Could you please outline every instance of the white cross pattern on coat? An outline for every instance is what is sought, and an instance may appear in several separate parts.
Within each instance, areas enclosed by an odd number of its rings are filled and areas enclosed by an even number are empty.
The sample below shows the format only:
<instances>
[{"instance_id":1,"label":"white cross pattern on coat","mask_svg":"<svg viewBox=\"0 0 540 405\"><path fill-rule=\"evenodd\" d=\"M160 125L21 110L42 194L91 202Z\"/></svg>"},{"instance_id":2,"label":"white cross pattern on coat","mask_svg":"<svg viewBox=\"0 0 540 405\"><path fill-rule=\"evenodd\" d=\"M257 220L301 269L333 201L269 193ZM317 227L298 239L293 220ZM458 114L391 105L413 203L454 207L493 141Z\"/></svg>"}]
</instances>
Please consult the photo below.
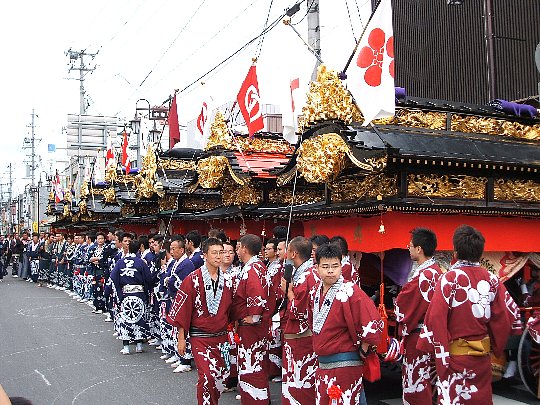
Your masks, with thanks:
<instances>
[{"instance_id":1,"label":"white cross pattern on coat","mask_svg":"<svg viewBox=\"0 0 540 405\"><path fill-rule=\"evenodd\" d=\"M426 326L427 325L423 325L422 330L422 331L419 336L420 338L427 339L429 343L432 343L432 340L433 332L429 331Z\"/></svg>"},{"instance_id":2,"label":"white cross pattern on coat","mask_svg":"<svg viewBox=\"0 0 540 405\"><path fill-rule=\"evenodd\" d=\"M446 359L449 357L449 352L447 352L444 350L444 346L439 343L435 343L434 345L435 351L435 357L441 359L443 364L443 365L447 365L448 363Z\"/></svg>"},{"instance_id":3,"label":"white cross pattern on coat","mask_svg":"<svg viewBox=\"0 0 540 405\"><path fill-rule=\"evenodd\" d=\"M375 321L369 321L369 323L365 326L366 327L362 326L362 337L364 337L365 338L368 334L377 332L378 328ZM375 326L375 328L372 327Z\"/></svg>"},{"instance_id":4,"label":"white cross pattern on coat","mask_svg":"<svg viewBox=\"0 0 540 405\"><path fill-rule=\"evenodd\" d=\"M401 322L403 320L404 316L404 314L400 312L400 310L397 304L394 304L394 313L396 317L396 321L399 322Z\"/></svg>"}]
</instances>

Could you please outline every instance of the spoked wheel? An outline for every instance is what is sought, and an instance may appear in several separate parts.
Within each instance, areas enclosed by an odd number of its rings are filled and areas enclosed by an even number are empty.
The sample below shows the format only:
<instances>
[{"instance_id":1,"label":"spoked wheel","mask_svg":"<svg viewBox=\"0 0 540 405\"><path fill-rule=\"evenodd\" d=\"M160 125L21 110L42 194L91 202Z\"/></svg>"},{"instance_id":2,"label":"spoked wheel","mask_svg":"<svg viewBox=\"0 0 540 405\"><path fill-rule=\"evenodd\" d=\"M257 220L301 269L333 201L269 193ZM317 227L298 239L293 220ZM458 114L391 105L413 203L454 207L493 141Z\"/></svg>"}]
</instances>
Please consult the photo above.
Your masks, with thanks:
<instances>
[{"instance_id":1,"label":"spoked wheel","mask_svg":"<svg viewBox=\"0 0 540 405\"><path fill-rule=\"evenodd\" d=\"M527 327L524 331L520 341L518 352L518 367L521 379L526 388L536 397L538 397L539 380L540 374L540 345L533 340L529 334L529 328Z\"/></svg>"}]
</instances>

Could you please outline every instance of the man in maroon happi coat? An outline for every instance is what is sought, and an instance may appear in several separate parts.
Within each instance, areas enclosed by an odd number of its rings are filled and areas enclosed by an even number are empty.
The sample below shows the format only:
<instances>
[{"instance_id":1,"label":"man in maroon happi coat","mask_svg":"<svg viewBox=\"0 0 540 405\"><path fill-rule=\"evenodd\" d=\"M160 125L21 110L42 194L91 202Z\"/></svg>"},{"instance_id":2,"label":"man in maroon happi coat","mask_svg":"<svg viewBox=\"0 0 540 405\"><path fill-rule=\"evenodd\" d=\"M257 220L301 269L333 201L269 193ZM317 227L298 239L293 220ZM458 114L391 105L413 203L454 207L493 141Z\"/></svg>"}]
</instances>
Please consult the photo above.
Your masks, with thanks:
<instances>
[{"instance_id":1,"label":"man in maroon happi coat","mask_svg":"<svg viewBox=\"0 0 540 405\"><path fill-rule=\"evenodd\" d=\"M351 405L359 403L364 369L363 361L370 351L380 342L384 325L379 313L372 300L353 282L345 280L342 275L341 252L339 246L332 244L319 246L316 252L316 267L321 281L312 289L310 303L313 313L312 327L313 333L313 348L318 357L319 366L316 373L317 404L325 405L334 403Z\"/></svg>"},{"instance_id":2,"label":"man in maroon happi coat","mask_svg":"<svg viewBox=\"0 0 540 405\"><path fill-rule=\"evenodd\" d=\"M462 225L456 229L453 238L454 252L457 262L446 272L440 278L427 311L417 347L423 351L431 353L435 360L437 375L438 404L446 404L492 404L492 379L490 351L497 357L501 357L510 332L513 319L515 314L512 303L503 284L499 282L498 278L481 266L479 262L483 252L485 240L480 232L470 226Z\"/></svg>"},{"instance_id":3,"label":"man in maroon happi coat","mask_svg":"<svg viewBox=\"0 0 540 405\"><path fill-rule=\"evenodd\" d=\"M237 245L237 255L244 265L237 275L238 279L231 312L232 320L238 323L237 332L240 340L237 347L238 385L242 404L269 404L269 387L265 361L267 353L269 324L271 315L268 310L268 301L266 279L266 268L264 264L258 257L262 247L262 241L257 235L247 234L240 238Z\"/></svg>"},{"instance_id":4,"label":"man in maroon happi coat","mask_svg":"<svg viewBox=\"0 0 540 405\"><path fill-rule=\"evenodd\" d=\"M404 355L402 365L403 404L420 405L431 405L433 400L433 393L435 389L430 382L435 371L434 366L430 353L419 351L416 347L423 323L425 315L441 273L441 269L432 257L437 246L436 235L430 230L423 228L416 228L411 231L411 240L409 244L410 258L419 265L410 274L407 282L403 287L396 299L394 308L400 331L403 338Z\"/></svg>"},{"instance_id":5,"label":"man in maroon happi coat","mask_svg":"<svg viewBox=\"0 0 540 405\"><path fill-rule=\"evenodd\" d=\"M182 282L166 321L178 328L178 353L184 357L186 350L186 336L189 331L191 342L191 348L198 374L197 397L199 404L217 404L221 394L225 387L224 383L229 374L230 365L229 358L229 346L227 336L227 328L233 296L233 285L231 277L219 269L223 247L222 242L215 238L209 238L203 244L204 265L187 276Z\"/></svg>"},{"instance_id":6,"label":"man in maroon happi coat","mask_svg":"<svg viewBox=\"0 0 540 405\"><path fill-rule=\"evenodd\" d=\"M311 324L310 291L319 280L311 258L312 248L312 243L309 239L302 237L296 237L291 240L287 248L287 260L295 267L287 290L287 281L282 279L282 290L287 297L288 303L282 319L284 325L282 397L282 404L306 404L315 403L316 392L315 387L315 374L317 367L317 357L313 349Z\"/></svg>"}]
</instances>

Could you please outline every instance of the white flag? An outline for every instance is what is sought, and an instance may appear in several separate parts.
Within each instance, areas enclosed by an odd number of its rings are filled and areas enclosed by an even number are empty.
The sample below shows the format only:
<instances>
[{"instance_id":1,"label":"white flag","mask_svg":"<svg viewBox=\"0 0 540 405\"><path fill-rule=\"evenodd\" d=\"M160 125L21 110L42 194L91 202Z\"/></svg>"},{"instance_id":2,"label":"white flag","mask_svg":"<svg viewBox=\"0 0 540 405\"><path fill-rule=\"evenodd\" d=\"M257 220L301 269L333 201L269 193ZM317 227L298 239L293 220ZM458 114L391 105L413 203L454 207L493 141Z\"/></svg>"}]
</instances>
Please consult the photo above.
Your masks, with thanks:
<instances>
[{"instance_id":1,"label":"white flag","mask_svg":"<svg viewBox=\"0 0 540 405\"><path fill-rule=\"evenodd\" d=\"M105 181L104 172L105 174L105 157L102 151L99 151L97 154L94 165L93 170L93 183L95 184L100 183Z\"/></svg>"},{"instance_id":2,"label":"white flag","mask_svg":"<svg viewBox=\"0 0 540 405\"><path fill-rule=\"evenodd\" d=\"M375 12L361 40L347 73L347 86L353 96L365 119L363 126L367 125L374 119L393 116L395 111L394 64L394 40L393 33L391 0L382 0Z\"/></svg>"},{"instance_id":3,"label":"white flag","mask_svg":"<svg viewBox=\"0 0 540 405\"><path fill-rule=\"evenodd\" d=\"M90 180L91 176L90 161L89 157L85 157L84 160L84 174L83 181L87 182L87 184Z\"/></svg>"},{"instance_id":4,"label":"white flag","mask_svg":"<svg viewBox=\"0 0 540 405\"><path fill-rule=\"evenodd\" d=\"M307 95L309 88L312 70L310 69L311 65L311 57L307 61L296 56L293 70L289 72L289 75L285 78L286 82L283 87L285 91L281 106L283 131L283 137L290 143L294 145L298 140L297 131L298 133L298 117L302 114L302 110L306 103ZM316 69L317 63L314 64Z\"/></svg>"},{"instance_id":5,"label":"white flag","mask_svg":"<svg viewBox=\"0 0 540 405\"><path fill-rule=\"evenodd\" d=\"M296 133L298 130L298 116L301 112L302 108L305 103L305 86L300 86L301 79L297 77L289 80L289 93L290 97L287 97L285 104L282 109L283 137L291 144L295 145L298 141L298 137Z\"/></svg>"},{"instance_id":6,"label":"white flag","mask_svg":"<svg viewBox=\"0 0 540 405\"><path fill-rule=\"evenodd\" d=\"M215 118L215 114L216 112L213 98L209 95L205 86L203 86L203 92L195 120L189 122L187 128L187 136L181 138L179 143L174 147L200 149L204 149L210 136L210 128Z\"/></svg>"}]
</instances>

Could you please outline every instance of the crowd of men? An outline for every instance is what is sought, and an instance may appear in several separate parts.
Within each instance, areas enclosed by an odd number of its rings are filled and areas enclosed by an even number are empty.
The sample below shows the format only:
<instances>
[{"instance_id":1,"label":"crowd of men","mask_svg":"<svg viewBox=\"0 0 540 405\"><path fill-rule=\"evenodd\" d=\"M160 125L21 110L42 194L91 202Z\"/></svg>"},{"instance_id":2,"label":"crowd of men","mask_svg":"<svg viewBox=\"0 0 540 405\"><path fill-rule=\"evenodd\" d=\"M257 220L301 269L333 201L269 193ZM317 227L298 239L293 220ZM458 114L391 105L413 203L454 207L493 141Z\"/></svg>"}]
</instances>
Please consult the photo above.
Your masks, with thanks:
<instances>
[{"instance_id":1,"label":"crowd of men","mask_svg":"<svg viewBox=\"0 0 540 405\"><path fill-rule=\"evenodd\" d=\"M263 242L259 236L247 233L234 243L221 231L213 230L203 236L196 231L172 236L153 234L137 238L129 232L115 231L80 234L26 234L0 243L4 259L2 271L10 261L18 264L18 276L40 286L64 290L75 299L93 306L93 313L106 315L105 321L114 322L115 335L122 341L121 354L141 353L147 343L178 373L191 372L193 361L198 372L197 399L200 404L217 404L222 392L236 389L242 404L269 404L269 382L282 382L282 404L366 404L362 378L376 378L379 361L377 346L385 334L385 324L373 301L360 287L360 274L350 260L346 240L338 236L331 239L321 234L308 239L299 235L287 241L287 228L275 227L273 238ZM417 263L395 301L395 313L400 327L402 362L403 402L407 404L431 404L436 397L439 403L491 403L491 353L502 355L512 324L517 320L517 307L503 285L479 263L484 247L484 238L474 227L462 226L456 230L453 240L456 261L444 274L433 257L438 242L433 231L422 228L412 229L409 250L411 258Z\"/></svg>"}]
</instances>

